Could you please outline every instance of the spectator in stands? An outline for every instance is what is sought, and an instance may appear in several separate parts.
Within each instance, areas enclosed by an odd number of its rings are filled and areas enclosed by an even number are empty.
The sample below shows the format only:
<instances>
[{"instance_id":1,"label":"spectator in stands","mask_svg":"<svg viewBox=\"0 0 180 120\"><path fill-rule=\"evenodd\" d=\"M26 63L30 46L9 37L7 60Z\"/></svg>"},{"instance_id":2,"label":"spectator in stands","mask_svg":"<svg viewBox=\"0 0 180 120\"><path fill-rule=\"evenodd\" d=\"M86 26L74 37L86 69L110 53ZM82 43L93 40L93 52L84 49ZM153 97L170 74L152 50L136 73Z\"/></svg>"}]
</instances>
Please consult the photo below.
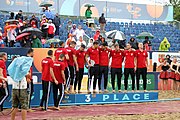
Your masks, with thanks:
<instances>
[{"instance_id":1,"label":"spectator in stands","mask_svg":"<svg viewBox=\"0 0 180 120\"><path fill-rule=\"evenodd\" d=\"M87 48L89 48L93 46L94 39L92 38L89 39L89 44L88 42Z\"/></svg>"},{"instance_id":2,"label":"spectator in stands","mask_svg":"<svg viewBox=\"0 0 180 120\"><path fill-rule=\"evenodd\" d=\"M166 55L166 59L169 64L170 65L172 61L171 58L171 56L170 55Z\"/></svg>"},{"instance_id":3,"label":"spectator in stands","mask_svg":"<svg viewBox=\"0 0 180 120\"><path fill-rule=\"evenodd\" d=\"M152 46L151 41L150 41L148 36L146 36L144 42L143 40L144 49L147 51L151 51L152 50Z\"/></svg>"},{"instance_id":4,"label":"spectator in stands","mask_svg":"<svg viewBox=\"0 0 180 120\"><path fill-rule=\"evenodd\" d=\"M36 28L38 27L38 22L34 14L33 13L32 17L29 22L31 27Z\"/></svg>"},{"instance_id":5,"label":"spectator in stands","mask_svg":"<svg viewBox=\"0 0 180 120\"><path fill-rule=\"evenodd\" d=\"M11 12L10 15L9 19L14 19L14 12Z\"/></svg>"},{"instance_id":6,"label":"spectator in stands","mask_svg":"<svg viewBox=\"0 0 180 120\"><path fill-rule=\"evenodd\" d=\"M29 20L27 16L24 16L24 22L23 20L24 29L30 27Z\"/></svg>"},{"instance_id":7,"label":"spectator in stands","mask_svg":"<svg viewBox=\"0 0 180 120\"><path fill-rule=\"evenodd\" d=\"M126 40L116 40L115 38L115 41L119 44L119 48L122 49L124 49L126 46Z\"/></svg>"},{"instance_id":8,"label":"spectator in stands","mask_svg":"<svg viewBox=\"0 0 180 120\"><path fill-rule=\"evenodd\" d=\"M132 47L133 49L137 50L138 48L138 42L134 39L136 38L132 37L129 42L129 43Z\"/></svg>"},{"instance_id":9,"label":"spectator in stands","mask_svg":"<svg viewBox=\"0 0 180 120\"><path fill-rule=\"evenodd\" d=\"M104 42L105 44L103 44L109 46L108 45L107 40L106 42L104 37L102 37L99 41L98 39L99 45L102 45Z\"/></svg>"},{"instance_id":10,"label":"spectator in stands","mask_svg":"<svg viewBox=\"0 0 180 120\"><path fill-rule=\"evenodd\" d=\"M27 48L31 48L31 41L29 36L27 36L23 37L23 38L20 42L21 47Z\"/></svg>"},{"instance_id":11,"label":"spectator in stands","mask_svg":"<svg viewBox=\"0 0 180 120\"><path fill-rule=\"evenodd\" d=\"M48 36L49 38L53 38L56 30L56 28L54 24L53 22L52 24L52 20L49 20L48 23Z\"/></svg>"},{"instance_id":12,"label":"spectator in stands","mask_svg":"<svg viewBox=\"0 0 180 120\"><path fill-rule=\"evenodd\" d=\"M42 48L42 44L39 38L35 35L33 35L32 42L32 48Z\"/></svg>"},{"instance_id":13,"label":"spectator in stands","mask_svg":"<svg viewBox=\"0 0 180 120\"><path fill-rule=\"evenodd\" d=\"M23 20L22 10L19 10L18 14L14 17L16 18L14 19L19 20L19 19Z\"/></svg>"},{"instance_id":14,"label":"spectator in stands","mask_svg":"<svg viewBox=\"0 0 180 120\"><path fill-rule=\"evenodd\" d=\"M69 34L73 26L71 18L68 22L67 26L66 27L66 28L68 32Z\"/></svg>"},{"instance_id":15,"label":"spectator in stands","mask_svg":"<svg viewBox=\"0 0 180 120\"><path fill-rule=\"evenodd\" d=\"M68 35L68 39L66 40L65 47L68 47L69 45L72 41L76 41L73 36L73 35L69 33Z\"/></svg>"},{"instance_id":16,"label":"spectator in stands","mask_svg":"<svg viewBox=\"0 0 180 120\"><path fill-rule=\"evenodd\" d=\"M97 30L94 36L94 39L95 41L98 40L98 39L100 35L100 30Z\"/></svg>"},{"instance_id":17,"label":"spectator in stands","mask_svg":"<svg viewBox=\"0 0 180 120\"><path fill-rule=\"evenodd\" d=\"M82 36L80 36L79 39L76 44L76 49L79 49L80 48L82 44L86 46L86 42L84 41Z\"/></svg>"},{"instance_id":18,"label":"spectator in stands","mask_svg":"<svg viewBox=\"0 0 180 120\"><path fill-rule=\"evenodd\" d=\"M72 38L73 36L76 40L76 33L77 27L76 29L76 24L73 24L72 29L70 30L70 34L72 34Z\"/></svg>"},{"instance_id":19,"label":"spectator in stands","mask_svg":"<svg viewBox=\"0 0 180 120\"><path fill-rule=\"evenodd\" d=\"M160 42L159 50L162 51L169 51L170 45L170 44L166 37L165 37L161 43Z\"/></svg>"},{"instance_id":20,"label":"spectator in stands","mask_svg":"<svg viewBox=\"0 0 180 120\"><path fill-rule=\"evenodd\" d=\"M87 10L85 12L85 17L88 19L90 19L92 14L92 12L90 8L92 7L88 6Z\"/></svg>"},{"instance_id":21,"label":"spectator in stands","mask_svg":"<svg viewBox=\"0 0 180 120\"><path fill-rule=\"evenodd\" d=\"M100 30L104 32L105 30L106 21L104 15L104 13L102 13L101 17L99 19L100 26Z\"/></svg>"},{"instance_id":22,"label":"spectator in stands","mask_svg":"<svg viewBox=\"0 0 180 120\"><path fill-rule=\"evenodd\" d=\"M41 12L40 10L40 15L41 15L45 14L45 10L46 10L43 6Z\"/></svg>"},{"instance_id":23,"label":"spectator in stands","mask_svg":"<svg viewBox=\"0 0 180 120\"><path fill-rule=\"evenodd\" d=\"M57 12L54 18L53 22L56 28L55 35L59 35L59 29L61 22L60 23L60 18L58 13Z\"/></svg>"},{"instance_id":24,"label":"spectator in stands","mask_svg":"<svg viewBox=\"0 0 180 120\"><path fill-rule=\"evenodd\" d=\"M47 33L48 29L48 26L47 19L45 15L45 14L42 16L41 25L40 24L42 32L43 33L42 36L45 40L46 39L48 35L48 31Z\"/></svg>"},{"instance_id":25,"label":"spectator in stands","mask_svg":"<svg viewBox=\"0 0 180 120\"><path fill-rule=\"evenodd\" d=\"M54 19L54 15L53 14L48 8L47 6L46 9L44 13L46 16L48 20L53 20Z\"/></svg>"},{"instance_id":26,"label":"spectator in stands","mask_svg":"<svg viewBox=\"0 0 180 120\"><path fill-rule=\"evenodd\" d=\"M19 23L18 23L18 29L15 30L17 31L17 35L19 35L22 31L24 28L23 20L19 19ZM18 31L17 30L18 30Z\"/></svg>"},{"instance_id":27,"label":"spectator in stands","mask_svg":"<svg viewBox=\"0 0 180 120\"><path fill-rule=\"evenodd\" d=\"M17 34L14 28L10 28L7 32L7 40L8 38L9 47L14 47L14 45L16 38Z\"/></svg>"},{"instance_id":28,"label":"spectator in stands","mask_svg":"<svg viewBox=\"0 0 180 120\"><path fill-rule=\"evenodd\" d=\"M82 36L82 38L85 34L84 30L83 30L81 25L79 25L78 28L75 33L76 35L77 40L79 40L80 36Z\"/></svg>"},{"instance_id":29,"label":"spectator in stands","mask_svg":"<svg viewBox=\"0 0 180 120\"><path fill-rule=\"evenodd\" d=\"M2 28L0 28L0 47L4 47L4 43L2 35Z\"/></svg>"}]
</instances>

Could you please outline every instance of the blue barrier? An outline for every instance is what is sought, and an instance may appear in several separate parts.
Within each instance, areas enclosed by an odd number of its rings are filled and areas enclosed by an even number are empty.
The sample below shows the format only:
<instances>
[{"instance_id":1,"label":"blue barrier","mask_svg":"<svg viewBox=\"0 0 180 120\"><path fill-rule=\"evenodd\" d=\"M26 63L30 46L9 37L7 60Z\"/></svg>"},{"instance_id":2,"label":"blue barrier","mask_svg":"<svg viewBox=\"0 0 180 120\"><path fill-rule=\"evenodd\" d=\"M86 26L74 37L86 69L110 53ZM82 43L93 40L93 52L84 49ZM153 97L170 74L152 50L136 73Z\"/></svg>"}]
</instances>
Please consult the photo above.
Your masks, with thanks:
<instances>
[{"instance_id":1,"label":"blue barrier","mask_svg":"<svg viewBox=\"0 0 180 120\"><path fill-rule=\"evenodd\" d=\"M135 93L129 92L125 93L118 93L112 94L114 93L104 94L98 94L94 95L90 94L69 94L65 95L62 101L61 105L67 105L65 106L74 105L79 105L96 104L102 104L119 103L136 102L144 102L157 101L158 99L158 92L137 92ZM35 92L34 93L32 97L31 107L32 106L39 106L41 98L42 98L42 89L41 84L35 84L34 87ZM10 95L6 101L5 100L4 106L5 108L9 108L12 106L11 92ZM53 94L51 90L49 101L49 106L55 105L53 103ZM10 85L9 84L9 88L10 92L12 90L12 86Z\"/></svg>"}]
</instances>

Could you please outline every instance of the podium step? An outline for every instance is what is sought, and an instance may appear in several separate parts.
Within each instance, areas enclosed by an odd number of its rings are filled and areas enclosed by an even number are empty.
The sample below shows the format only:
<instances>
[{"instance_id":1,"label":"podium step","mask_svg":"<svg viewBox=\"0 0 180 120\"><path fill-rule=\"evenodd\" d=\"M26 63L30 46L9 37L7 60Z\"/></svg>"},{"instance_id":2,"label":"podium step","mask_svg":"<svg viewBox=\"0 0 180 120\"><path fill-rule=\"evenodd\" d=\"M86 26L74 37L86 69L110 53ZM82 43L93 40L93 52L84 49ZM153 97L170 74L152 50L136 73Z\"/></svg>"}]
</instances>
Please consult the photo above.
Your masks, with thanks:
<instances>
[{"instance_id":1,"label":"podium step","mask_svg":"<svg viewBox=\"0 0 180 120\"><path fill-rule=\"evenodd\" d=\"M117 93L99 94L66 94L63 99L61 104L59 105L80 105L97 104L111 104L122 103L139 102L151 102L158 101L158 92L128 92L126 93Z\"/></svg>"}]
</instances>

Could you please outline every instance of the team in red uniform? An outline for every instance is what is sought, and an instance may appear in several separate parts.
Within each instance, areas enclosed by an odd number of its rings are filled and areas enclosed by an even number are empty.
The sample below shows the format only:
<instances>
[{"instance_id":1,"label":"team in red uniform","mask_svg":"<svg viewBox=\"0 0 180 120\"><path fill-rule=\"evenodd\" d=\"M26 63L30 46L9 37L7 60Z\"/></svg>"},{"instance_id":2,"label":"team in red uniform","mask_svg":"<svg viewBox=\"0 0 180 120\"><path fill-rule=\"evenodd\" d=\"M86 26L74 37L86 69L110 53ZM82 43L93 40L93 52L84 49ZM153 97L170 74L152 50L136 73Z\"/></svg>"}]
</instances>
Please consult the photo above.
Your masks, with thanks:
<instances>
[{"instance_id":1,"label":"team in red uniform","mask_svg":"<svg viewBox=\"0 0 180 120\"><path fill-rule=\"evenodd\" d=\"M124 51L125 62L124 60L125 64L124 71L124 82L125 90L129 89L128 88L128 82L129 74L131 75L132 83L132 90L136 89L135 88L135 60L136 54L134 50L132 50L131 46L129 43L126 45L126 49L128 49Z\"/></svg>"},{"instance_id":2,"label":"team in red uniform","mask_svg":"<svg viewBox=\"0 0 180 120\"><path fill-rule=\"evenodd\" d=\"M86 53L86 61L88 65L89 69L89 73L88 86L88 93L90 93L89 89L90 91L90 89L92 77L94 76L93 87L93 92L97 92L94 90L96 89L96 85L98 77L99 71L99 48L98 50L99 45L97 44L99 44L96 40L93 44L93 46L88 49ZM90 59L91 60L88 60L88 56Z\"/></svg>"},{"instance_id":3,"label":"team in red uniform","mask_svg":"<svg viewBox=\"0 0 180 120\"><path fill-rule=\"evenodd\" d=\"M70 41L69 47L66 48L66 49L68 53L69 58L68 65L70 73L70 81L67 81L67 85L65 86L67 86L67 90L69 90L69 84L70 86L70 93L72 93L72 88L74 81L75 76L74 78L74 76L75 72L74 74L75 69L74 71L75 67L74 67L76 64L76 71L78 71L78 66L76 58L76 49L75 51L76 42L72 41L71 43Z\"/></svg>"},{"instance_id":4,"label":"team in red uniform","mask_svg":"<svg viewBox=\"0 0 180 120\"><path fill-rule=\"evenodd\" d=\"M70 80L69 76L70 72L69 74L68 62L67 62L69 59L68 53L66 49L64 48L65 46L64 42L62 41L59 42L60 47L56 50L54 54L56 62L59 58L60 54L64 54L65 56L64 62L65 64L65 72L66 82L69 82L69 78ZM66 84L65 89L69 86L66 86L69 84Z\"/></svg>"},{"instance_id":5,"label":"team in red uniform","mask_svg":"<svg viewBox=\"0 0 180 120\"><path fill-rule=\"evenodd\" d=\"M82 93L80 92L81 88L81 85L84 73L85 58L86 51L85 53L84 49L85 51L85 45L82 44L80 48L78 48L80 49L76 51L77 62L78 64L79 71L76 71L76 76L74 86L74 90L76 93L76 89L78 83L78 93Z\"/></svg>"},{"instance_id":6,"label":"team in red uniform","mask_svg":"<svg viewBox=\"0 0 180 120\"><path fill-rule=\"evenodd\" d=\"M65 56L66 55L62 54L59 56L59 60L54 62L54 66L53 69L56 80L57 78L57 82L56 86L53 87L57 88L56 92L54 92L54 104L57 109L60 110L59 105L61 102L64 95L64 86L66 83L65 72L64 74L65 68L65 64L64 62ZM58 92L59 90L59 94L58 96Z\"/></svg>"},{"instance_id":7,"label":"team in red uniform","mask_svg":"<svg viewBox=\"0 0 180 120\"><path fill-rule=\"evenodd\" d=\"M53 55L53 51L51 50L49 50L48 53L48 57L44 58L41 62L42 70L42 83L43 95L41 101L40 106L43 107L43 103L45 107L44 110L47 110L48 106L48 102L50 91L51 82L55 81L54 82L54 84L57 84L57 81L55 77L54 76L53 69L53 65L54 63L52 59Z\"/></svg>"},{"instance_id":8,"label":"team in red uniform","mask_svg":"<svg viewBox=\"0 0 180 120\"><path fill-rule=\"evenodd\" d=\"M3 104L5 100L6 100L9 94L8 91L7 77L6 64L5 63L7 59L7 54L5 52L1 52L0 55L0 111L3 111Z\"/></svg>"},{"instance_id":9,"label":"team in red uniform","mask_svg":"<svg viewBox=\"0 0 180 120\"><path fill-rule=\"evenodd\" d=\"M115 77L117 74L117 84L119 92L120 92L121 88L121 84L122 70L122 64L124 57L124 52L121 50L120 49L118 44L115 44L115 50L112 50L110 54L111 59L112 57L111 68L111 80L113 92L115 92Z\"/></svg>"},{"instance_id":10,"label":"team in red uniform","mask_svg":"<svg viewBox=\"0 0 180 120\"><path fill-rule=\"evenodd\" d=\"M99 66L100 64L99 69L99 77L98 84L100 93L102 92L101 88L101 84L102 74L104 77L104 91L107 92L108 92L107 90L108 76L108 72L109 58L109 54L111 50L108 48L106 47L108 46L107 43L105 43L105 42L101 44L101 47L99 47Z\"/></svg>"},{"instance_id":11,"label":"team in red uniform","mask_svg":"<svg viewBox=\"0 0 180 120\"><path fill-rule=\"evenodd\" d=\"M141 43L138 44L139 50L136 50L136 60L137 58L136 66L137 70L136 71L136 80L137 90L139 90L139 85L140 75L142 75L143 82L143 86L144 90L146 90L147 80L146 75L147 77L147 73L148 59L148 55L147 51L143 50L143 44Z\"/></svg>"}]
</instances>

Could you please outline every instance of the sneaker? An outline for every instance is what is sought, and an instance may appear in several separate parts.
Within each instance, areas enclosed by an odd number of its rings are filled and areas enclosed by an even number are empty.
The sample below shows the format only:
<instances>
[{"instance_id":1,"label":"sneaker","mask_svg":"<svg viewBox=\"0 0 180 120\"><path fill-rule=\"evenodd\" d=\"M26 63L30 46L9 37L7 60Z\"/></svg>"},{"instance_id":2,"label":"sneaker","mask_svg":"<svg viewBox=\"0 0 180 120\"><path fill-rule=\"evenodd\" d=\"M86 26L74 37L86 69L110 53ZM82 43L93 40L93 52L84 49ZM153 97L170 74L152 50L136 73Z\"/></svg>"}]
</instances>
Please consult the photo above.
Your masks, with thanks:
<instances>
[{"instance_id":1,"label":"sneaker","mask_svg":"<svg viewBox=\"0 0 180 120\"><path fill-rule=\"evenodd\" d=\"M79 89L78 92L78 94L81 94L82 93Z\"/></svg>"},{"instance_id":2,"label":"sneaker","mask_svg":"<svg viewBox=\"0 0 180 120\"><path fill-rule=\"evenodd\" d=\"M112 89L112 93L115 93L117 91L113 90Z\"/></svg>"},{"instance_id":3,"label":"sneaker","mask_svg":"<svg viewBox=\"0 0 180 120\"><path fill-rule=\"evenodd\" d=\"M29 109L28 108L28 112L35 112L35 110Z\"/></svg>"},{"instance_id":4,"label":"sneaker","mask_svg":"<svg viewBox=\"0 0 180 120\"><path fill-rule=\"evenodd\" d=\"M106 89L105 88L104 93L108 93L110 92Z\"/></svg>"},{"instance_id":5,"label":"sneaker","mask_svg":"<svg viewBox=\"0 0 180 120\"><path fill-rule=\"evenodd\" d=\"M124 93L127 93L127 90L124 90Z\"/></svg>"},{"instance_id":6,"label":"sneaker","mask_svg":"<svg viewBox=\"0 0 180 120\"><path fill-rule=\"evenodd\" d=\"M69 92L67 90L63 93L68 94L69 94Z\"/></svg>"},{"instance_id":7,"label":"sneaker","mask_svg":"<svg viewBox=\"0 0 180 120\"><path fill-rule=\"evenodd\" d=\"M144 92L149 92L146 90L144 90Z\"/></svg>"},{"instance_id":8,"label":"sneaker","mask_svg":"<svg viewBox=\"0 0 180 120\"><path fill-rule=\"evenodd\" d=\"M118 90L119 93L121 93L121 90Z\"/></svg>"},{"instance_id":9,"label":"sneaker","mask_svg":"<svg viewBox=\"0 0 180 120\"><path fill-rule=\"evenodd\" d=\"M92 93L88 90L87 94L91 94Z\"/></svg>"},{"instance_id":10,"label":"sneaker","mask_svg":"<svg viewBox=\"0 0 180 120\"><path fill-rule=\"evenodd\" d=\"M97 94L96 90L93 90L94 95L96 92Z\"/></svg>"},{"instance_id":11,"label":"sneaker","mask_svg":"<svg viewBox=\"0 0 180 120\"><path fill-rule=\"evenodd\" d=\"M99 93L102 93L102 90L99 90Z\"/></svg>"},{"instance_id":12,"label":"sneaker","mask_svg":"<svg viewBox=\"0 0 180 120\"><path fill-rule=\"evenodd\" d=\"M60 107L56 107L56 110L60 111L61 110Z\"/></svg>"}]
</instances>

